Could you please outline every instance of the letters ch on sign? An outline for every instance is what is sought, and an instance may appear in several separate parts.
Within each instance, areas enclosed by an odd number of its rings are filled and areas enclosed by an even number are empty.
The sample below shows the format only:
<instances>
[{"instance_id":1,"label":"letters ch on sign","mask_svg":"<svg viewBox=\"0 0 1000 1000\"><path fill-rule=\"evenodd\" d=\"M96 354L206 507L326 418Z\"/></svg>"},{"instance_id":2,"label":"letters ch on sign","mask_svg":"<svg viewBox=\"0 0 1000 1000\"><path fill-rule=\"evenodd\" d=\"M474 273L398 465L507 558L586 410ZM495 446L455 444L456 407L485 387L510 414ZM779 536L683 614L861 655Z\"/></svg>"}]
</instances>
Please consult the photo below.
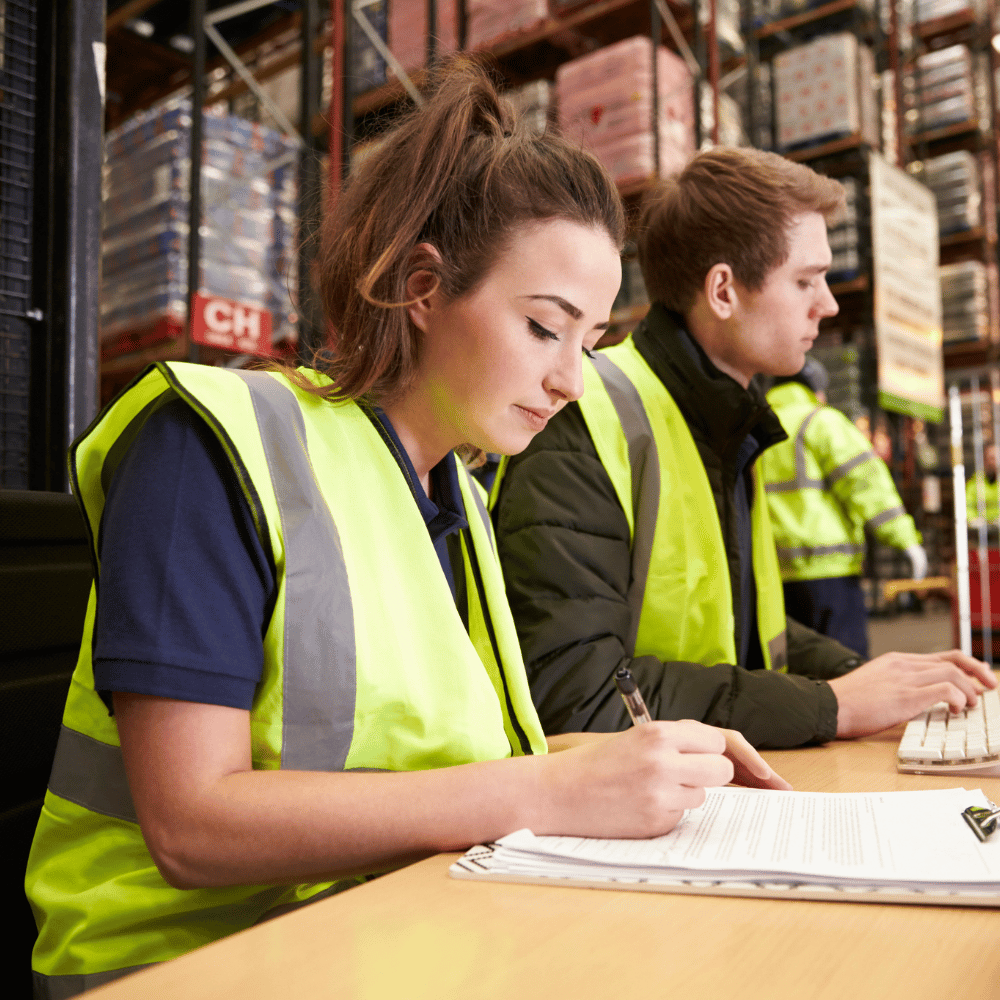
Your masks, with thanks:
<instances>
[{"instance_id":1,"label":"letters ch on sign","mask_svg":"<svg viewBox=\"0 0 1000 1000\"><path fill-rule=\"evenodd\" d=\"M271 351L271 316L269 311L217 296L207 296L200 293L195 296L193 306L192 341L242 353L268 355Z\"/></svg>"}]
</instances>

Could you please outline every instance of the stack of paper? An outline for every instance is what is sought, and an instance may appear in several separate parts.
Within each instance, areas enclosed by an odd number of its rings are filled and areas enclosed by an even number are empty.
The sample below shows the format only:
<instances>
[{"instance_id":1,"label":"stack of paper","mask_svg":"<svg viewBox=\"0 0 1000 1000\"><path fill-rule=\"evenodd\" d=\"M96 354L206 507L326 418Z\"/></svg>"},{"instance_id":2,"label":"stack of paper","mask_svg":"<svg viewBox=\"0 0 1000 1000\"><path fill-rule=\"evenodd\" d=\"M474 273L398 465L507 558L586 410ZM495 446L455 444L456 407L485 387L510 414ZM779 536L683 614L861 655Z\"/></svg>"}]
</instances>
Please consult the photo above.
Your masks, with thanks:
<instances>
[{"instance_id":1,"label":"stack of paper","mask_svg":"<svg viewBox=\"0 0 1000 1000\"><path fill-rule=\"evenodd\" d=\"M647 840L604 840L569 837L538 837L523 829L492 844L471 849L451 867L453 877L665 891L814 898L1000 906L1000 837L981 844L960 815L969 805L989 805L982 792L957 789L851 794L784 792L729 787L709 790L704 806L688 812L678 827L667 835Z\"/></svg>"}]
</instances>

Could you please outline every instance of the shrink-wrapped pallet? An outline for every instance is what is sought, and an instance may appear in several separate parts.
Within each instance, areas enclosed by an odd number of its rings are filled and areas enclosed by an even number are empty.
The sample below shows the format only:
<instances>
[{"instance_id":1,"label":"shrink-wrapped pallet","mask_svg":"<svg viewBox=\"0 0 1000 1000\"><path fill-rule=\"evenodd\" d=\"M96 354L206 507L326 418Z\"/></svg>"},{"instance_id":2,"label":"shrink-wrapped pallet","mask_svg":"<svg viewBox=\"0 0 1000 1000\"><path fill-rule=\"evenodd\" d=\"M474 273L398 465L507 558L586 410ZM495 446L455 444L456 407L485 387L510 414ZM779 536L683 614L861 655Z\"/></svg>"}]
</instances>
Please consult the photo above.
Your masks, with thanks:
<instances>
[{"instance_id":1,"label":"shrink-wrapped pallet","mask_svg":"<svg viewBox=\"0 0 1000 1000\"><path fill-rule=\"evenodd\" d=\"M189 101L181 98L133 117L106 137L102 245L102 281L100 303L100 333L105 354L120 353L136 345L137 331L151 331L165 320L177 326L187 321L191 115ZM235 116L206 115L203 120L200 241L198 288L205 295L222 297L271 314L272 328L278 337L294 338L296 320L287 288L295 281L293 244L296 224L295 154L291 143L276 132Z\"/></svg>"},{"instance_id":2,"label":"shrink-wrapped pallet","mask_svg":"<svg viewBox=\"0 0 1000 1000\"><path fill-rule=\"evenodd\" d=\"M487 47L504 39L534 29L547 18L549 13L547 0L466 0L466 45L470 49Z\"/></svg>"},{"instance_id":3,"label":"shrink-wrapped pallet","mask_svg":"<svg viewBox=\"0 0 1000 1000\"><path fill-rule=\"evenodd\" d=\"M396 59L407 72L411 72L425 65L427 56L428 22L427 0L390 0L388 15L388 34L389 48ZM458 47L458 0L439 0L436 7L435 56L440 57L456 51ZM394 76L390 67L387 71L388 76Z\"/></svg>"},{"instance_id":4,"label":"shrink-wrapped pallet","mask_svg":"<svg viewBox=\"0 0 1000 1000\"><path fill-rule=\"evenodd\" d=\"M856 135L877 149L879 142L879 114L874 97L874 59L870 49L848 31L821 37L778 54L773 61L773 78L776 112L776 138L778 147L783 150L848 136Z\"/></svg>"},{"instance_id":5,"label":"shrink-wrapped pallet","mask_svg":"<svg viewBox=\"0 0 1000 1000\"><path fill-rule=\"evenodd\" d=\"M648 38L638 35L561 65L556 73L557 106L561 131L593 151L620 183L641 179L655 173L656 148L653 137L659 135L660 174L667 175L681 169L694 150L694 118L693 87L690 72L682 59L662 46L657 48L658 123L654 132L653 111L653 48Z\"/></svg>"}]
</instances>

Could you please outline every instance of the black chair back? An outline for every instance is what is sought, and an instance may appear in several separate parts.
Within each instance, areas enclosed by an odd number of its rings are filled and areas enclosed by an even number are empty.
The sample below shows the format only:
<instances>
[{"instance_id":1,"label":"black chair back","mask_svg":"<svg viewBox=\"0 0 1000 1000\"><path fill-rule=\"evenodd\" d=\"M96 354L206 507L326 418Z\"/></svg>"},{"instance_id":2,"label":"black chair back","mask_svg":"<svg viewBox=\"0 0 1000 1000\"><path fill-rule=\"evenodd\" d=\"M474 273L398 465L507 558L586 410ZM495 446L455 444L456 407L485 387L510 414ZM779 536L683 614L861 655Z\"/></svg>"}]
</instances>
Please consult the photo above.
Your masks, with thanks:
<instances>
[{"instance_id":1,"label":"black chair back","mask_svg":"<svg viewBox=\"0 0 1000 1000\"><path fill-rule=\"evenodd\" d=\"M7 996L31 996L30 953L36 935L34 921L24 893L23 882L27 858L49 776L70 678L76 662L92 575L88 541L80 511L71 495L36 491L0 490L0 712L7 764L0 790L0 850L5 863L0 868L0 899L13 918L4 939L8 954L6 983L15 987Z\"/></svg>"}]
</instances>

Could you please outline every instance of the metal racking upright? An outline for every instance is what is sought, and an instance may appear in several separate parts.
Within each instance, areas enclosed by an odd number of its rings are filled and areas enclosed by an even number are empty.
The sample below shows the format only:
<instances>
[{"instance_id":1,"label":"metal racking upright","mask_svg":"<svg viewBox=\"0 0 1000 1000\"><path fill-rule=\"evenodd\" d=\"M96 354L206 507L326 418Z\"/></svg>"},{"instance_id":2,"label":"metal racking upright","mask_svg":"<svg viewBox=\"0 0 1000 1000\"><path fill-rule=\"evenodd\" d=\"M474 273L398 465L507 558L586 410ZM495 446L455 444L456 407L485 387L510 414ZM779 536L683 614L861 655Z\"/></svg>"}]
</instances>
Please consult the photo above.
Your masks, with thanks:
<instances>
[{"instance_id":1,"label":"metal racking upright","mask_svg":"<svg viewBox=\"0 0 1000 1000\"><path fill-rule=\"evenodd\" d=\"M27 0L4 0L0 7L0 262L0 487L60 491L67 489L64 452L70 441L87 426L97 409L96 325L100 222L100 157L104 96L103 1L71 0L56 4Z\"/></svg>"}]
</instances>

